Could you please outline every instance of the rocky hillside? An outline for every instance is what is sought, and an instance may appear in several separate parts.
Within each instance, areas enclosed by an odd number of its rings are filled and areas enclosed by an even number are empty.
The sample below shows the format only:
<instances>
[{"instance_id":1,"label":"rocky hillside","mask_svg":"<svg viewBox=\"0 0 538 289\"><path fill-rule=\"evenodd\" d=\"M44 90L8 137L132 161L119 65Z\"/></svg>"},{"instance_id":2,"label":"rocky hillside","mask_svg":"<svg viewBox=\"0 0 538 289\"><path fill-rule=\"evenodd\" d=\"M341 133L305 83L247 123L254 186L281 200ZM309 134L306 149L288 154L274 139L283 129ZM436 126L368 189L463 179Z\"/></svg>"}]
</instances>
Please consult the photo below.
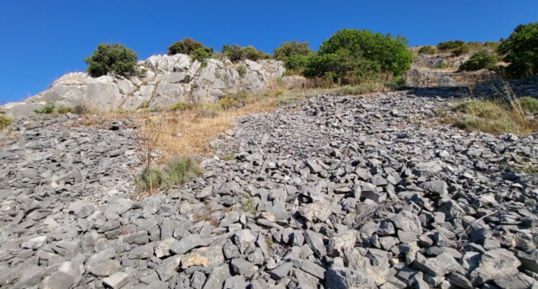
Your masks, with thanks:
<instances>
[{"instance_id":1,"label":"rocky hillside","mask_svg":"<svg viewBox=\"0 0 538 289\"><path fill-rule=\"evenodd\" d=\"M334 97L321 96L279 109L274 113L239 118L236 128L211 143L224 154L233 155L231 160L207 159L202 162L203 174L184 186L163 190L152 196L134 195L132 171L140 167L129 123L112 122L109 130L73 126L76 116L69 114L53 119L20 119L11 126L20 134L19 142L0 148L0 245L0 287L5 288L289 288L513 288L535 288L538 284L538 192L534 178L524 172L538 165L538 140L535 136L493 135L461 132L451 127L431 123L436 109L446 105L451 95L441 91L429 91L429 96L419 90L383 94L366 98Z\"/></svg>"},{"instance_id":2,"label":"rocky hillside","mask_svg":"<svg viewBox=\"0 0 538 289\"><path fill-rule=\"evenodd\" d=\"M408 87L463 87L467 86L471 83L482 82L495 79L494 73L483 70L471 72L462 71L458 71L459 66L470 58L472 54L464 54L460 56L454 56L450 53L437 53L432 55L426 54L420 54L417 52L420 47L413 47L412 49L416 54L415 58L411 65L411 69L406 72L404 76L405 82Z\"/></svg>"},{"instance_id":3,"label":"rocky hillside","mask_svg":"<svg viewBox=\"0 0 538 289\"><path fill-rule=\"evenodd\" d=\"M209 59L206 64L191 60L189 56L181 54L171 56L165 55L154 55L145 60L138 63L138 70L145 71L144 76L127 78L111 76L103 76L96 78L91 78L88 74L79 72L66 74L54 81L48 89L22 102L8 103L0 107L0 112L11 119L29 115L48 104L53 104L57 107L65 107L76 108L81 106L103 110L135 110L140 107L149 107L166 108L178 102L190 103L211 102L228 93L235 93L239 91L258 93L264 90L284 73L285 69L281 61L263 60L256 62L248 60L235 64L227 60L222 61L214 59ZM239 75L238 66L244 67L244 74Z\"/></svg>"}]
</instances>

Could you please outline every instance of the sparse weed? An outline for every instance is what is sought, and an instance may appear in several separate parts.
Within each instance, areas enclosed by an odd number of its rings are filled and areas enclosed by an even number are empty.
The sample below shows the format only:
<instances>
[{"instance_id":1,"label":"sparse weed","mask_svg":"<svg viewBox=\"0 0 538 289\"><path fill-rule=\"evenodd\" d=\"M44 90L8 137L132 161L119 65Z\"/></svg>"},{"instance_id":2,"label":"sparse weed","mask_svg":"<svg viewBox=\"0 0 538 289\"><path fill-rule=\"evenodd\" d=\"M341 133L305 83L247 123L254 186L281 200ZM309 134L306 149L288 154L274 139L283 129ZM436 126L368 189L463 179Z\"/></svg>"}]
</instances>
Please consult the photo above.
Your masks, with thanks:
<instances>
[{"instance_id":1,"label":"sparse weed","mask_svg":"<svg viewBox=\"0 0 538 289\"><path fill-rule=\"evenodd\" d=\"M247 71L245 66L243 65L238 65L236 68L237 71L240 76L240 77L244 77L246 75Z\"/></svg>"},{"instance_id":2,"label":"sparse weed","mask_svg":"<svg viewBox=\"0 0 538 289\"><path fill-rule=\"evenodd\" d=\"M176 159L172 159L162 168L152 167L146 168L137 180L137 186L140 191L153 191L160 188L183 184L200 174L200 169L195 161L190 158L178 158Z\"/></svg>"},{"instance_id":3,"label":"sparse weed","mask_svg":"<svg viewBox=\"0 0 538 289\"><path fill-rule=\"evenodd\" d=\"M175 111L179 111L190 110L194 108L195 106L192 104L180 102L179 102L177 103L176 103L170 107L170 110Z\"/></svg>"},{"instance_id":4,"label":"sparse weed","mask_svg":"<svg viewBox=\"0 0 538 289\"><path fill-rule=\"evenodd\" d=\"M37 113L42 114L50 114L54 112L55 106L52 104L48 104L39 109L33 110Z\"/></svg>"},{"instance_id":5,"label":"sparse weed","mask_svg":"<svg viewBox=\"0 0 538 289\"><path fill-rule=\"evenodd\" d=\"M59 114L74 113L75 113L75 109L71 107L60 106L57 111Z\"/></svg>"},{"instance_id":6,"label":"sparse weed","mask_svg":"<svg viewBox=\"0 0 538 289\"><path fill-rule=\"evenodd\" d=\"M6 127L11 124L13 120L5 117L4 116L0 116L0 129L2 129Z\"/></svg>"},{"instance_id":7,"label":"sparse weed","mask_svg":"<svg viewBox=\"0 0 538 289\"><path fill-rule=\"evenodd\" d=\"M534 98L530 97L522 97L517 99L522 109L527 112L534 113L538 113L538 100Z\"/></svg>"},{"instance_id":8,"label":"sparse weed","mask_svg":"<svg viewBox=\"0 0 538 289\"><path fill-rule=\"evenodd\" d=\"M252 216L254 216L258 214L258 210L256 209L251 196L248 195L243 198L243 209L245 212L249 212Z\"/></svg>"}]
</instances>

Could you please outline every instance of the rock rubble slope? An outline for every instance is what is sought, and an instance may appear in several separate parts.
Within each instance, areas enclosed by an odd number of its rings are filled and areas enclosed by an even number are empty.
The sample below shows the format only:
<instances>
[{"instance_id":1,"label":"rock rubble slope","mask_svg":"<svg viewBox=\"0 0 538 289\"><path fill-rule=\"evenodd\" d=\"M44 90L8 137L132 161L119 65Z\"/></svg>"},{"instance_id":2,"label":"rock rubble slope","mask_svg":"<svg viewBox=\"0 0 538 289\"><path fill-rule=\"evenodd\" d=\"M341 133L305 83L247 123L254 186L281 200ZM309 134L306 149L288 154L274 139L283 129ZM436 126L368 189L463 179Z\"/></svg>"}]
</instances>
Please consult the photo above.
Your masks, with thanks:
<instances>
[{"instance_id":1,"label":"rock rubble slope","mask_svg":"<svg viewBox=\"0 0 538 289\"><path fill-rule=\"evenodd\" d=\"M538 141L534 136L492 135L462 132L445 126L420 124L430 121L437 107L445 105L448 99L443 97L419 98L408 92L396 92L363 99L318 96L305 102L284 107L271 114L254 115L238 119L236 128L211 143L217 150L234 157L229 161L208 158L202 162L203 174L183 187L174 187L149 197L132 198L133 184L129 171L138 165L130 130L115 122L109 130L70 127L70 115L52 120L20 120L13 125L21 134L20 142L0 149L0 219L0 286L7 288L420 288L536 288L538 270L537 193L533 178L511 168L537 165Z\"/></svg>"}]
</instances>

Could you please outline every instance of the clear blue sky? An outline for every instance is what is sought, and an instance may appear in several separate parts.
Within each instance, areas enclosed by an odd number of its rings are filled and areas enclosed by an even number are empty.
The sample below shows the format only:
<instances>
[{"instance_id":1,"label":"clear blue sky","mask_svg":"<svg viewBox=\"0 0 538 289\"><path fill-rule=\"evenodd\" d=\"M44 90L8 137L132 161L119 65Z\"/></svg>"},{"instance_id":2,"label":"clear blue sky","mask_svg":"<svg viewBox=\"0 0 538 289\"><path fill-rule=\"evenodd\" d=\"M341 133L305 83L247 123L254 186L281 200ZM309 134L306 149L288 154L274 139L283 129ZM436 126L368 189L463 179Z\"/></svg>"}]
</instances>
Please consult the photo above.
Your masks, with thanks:
<instances>
[{"instance_id":1,"label":"clear blue sky","mask_svg":"<svg viewBox=\"0 0 538 289\"><path fill-rule=\"evenodd\" d=\"M266 1L244 0L198 1L86 0L0 0L0 36L3 43L0 47L0 103L20 100L44 90L58 77L68 72L85 71L86 64L81 59L91 54L98 43L120 43L138 53L140 60L154 54L166 53L167 47L175 41L190 37L218 50L225 44L251 45L270 53L284 41L309 41L312 49L317 50L321 42L339 29L348 28L367 29L372 31L404 36L409 40L410 46L436 44L441 41L460 39L464 41L496 41L509 35L518 24L525 24L538 21L538 0L455 0L451 1L413 0L356 1L286 0Z\"/></svg>"}]
</instances>

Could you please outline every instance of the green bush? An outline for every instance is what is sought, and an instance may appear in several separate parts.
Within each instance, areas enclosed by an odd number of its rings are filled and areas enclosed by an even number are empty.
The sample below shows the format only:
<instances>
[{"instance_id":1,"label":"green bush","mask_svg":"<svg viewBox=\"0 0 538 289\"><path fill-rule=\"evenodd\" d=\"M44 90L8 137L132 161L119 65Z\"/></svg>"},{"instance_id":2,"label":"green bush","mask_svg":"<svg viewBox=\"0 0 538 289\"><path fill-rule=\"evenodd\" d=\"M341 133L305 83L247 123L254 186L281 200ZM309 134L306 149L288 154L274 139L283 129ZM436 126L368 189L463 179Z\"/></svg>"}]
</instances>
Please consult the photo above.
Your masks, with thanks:
<instances>
[{"instance_id":1,"label":"green bush","mask_svg":"<svg viewBox=\"0 0 538 289\"><path fill-rule=\"evenodd\" d=\"M33 110L37 113L42 114L50 114L54 112L55 106L52 104L48 104L39 109Z\"/></svg>"},{"instance_id":2,"label":"green bush","mask_svg":"<svg viewBox=\"0 0 538 289\"><path fill-rule=\"evenodd\" d=\"M538 22L525 25L518 25L508 39L501 39L501 43L498 48L498 53L505 55L503 60L510 63L506 70L511 77L524 77L534 75L538 66Z\"/></svg>"},{"instance_id":3,"label":"green bush","mask_svg":"<svg viewBox=\"0 0 538 289\"><path fill-rule=\"evenodd\" d=\"M418 52L420 54L426 54L431 55L436 53L436 51L435 47L429 46L428 45L420 48Z\"/></svg>"},{"instance_id":4,"label":"green bush","mask_svg":"<svg viewBox=\"0 0 538 289\"><path fill-rule=\"evenodd\" d=\"M491 48L495 50L498 48L499 44L500 43L490 41L486 41L483 45L487 48Z\"/></svg>"},{"instance_id":5,"label":"green bush","mask_svg":"<svg viewBox=\"0 0 538 289\"><path fill-rule=\"evenodd\" d=\"M470 47L467 45L465 44L458 47L451 51L454 56L460 56L466 54L470 52Z\"/></svg>"},{"instance_id":6,"label":"green bush","mask_svg":"<svg viewBox=\"0 0 538 289\"><path fill-rule=\"evenodd\" d=\"M86 70L89 75L93 77L97 77L112 73L119 75L126 76L136 73L136 61L138 54L122 45L116 44L99 44L93 54L82 60L88 64Z\"/></svg>"},{"instance_id":7,"label":"green bush","mask_svg":"<svg viewBox=\"0 0 538 289\"><path fill-rule=\"evenodd\" d=\"M286 58L284 62L285 68L290 71L300 71L304 69L308 62L309 56L297 54L292 54L292 55Z\"/></svg>"},{"instance_id":8,"label":"green bush","mask_svg":"<svg viewBox=\"0 0 538 289\"><path fill-rule=\"evenodd\" d=\"M182 40L174 42L172 45L168 47L168 55L183 54L185 54L191 56L195 53L195 51L200 49L203 50L211 55L213 53L213 49L211 48L204 47L203 43L198 42L187 37Z\"/></svg>"},{"instance_id":9,"label":"green bush","mask_svg":"<svg viewBox=\"0 0 538 289\"><path fill-rule=\"evenodd\" d=\"M330 39L324 41L319 48L318 54L310 57L302 74L307 77L321 77L340 84L354 84L360 76L369 75L380 73L391 73L394 75L399 75L408 70L413 59L413 54L407 49L407 41L404 37L398 36L394 38L390 34L384 35L367 30L343 29L332 35Z\"/></svg>"},{"instance_id":10,"label":"green bush","mask_svg":"<svg viewBox=\"0 0 538 289\"><path fill-rule=\"evenodd\" d=\"M522 97L518 99L518 101L522 109L525 111L533 113L538 113L538 99L537 99L530 97L526 96L528 97Z\"/></svg>"},{"instance_id":11,"label":"green bush","mask_svg":"<svg viewBox=\"0 0 538 289\"><path fill-rule=\"evenodd\" d=\"M280 47L273 49L273 58L283 61L286 69L286 74L291 75L295 73L300 74L306 65L309 56L315 55L315 51L309 49L308 42L297 42L295 39L291 42L285 42L280 45Z\"/></svg>"},{"instance_id":12,"label":"green bush","mask_svg":"<svg viewBox=\"0 0 538 289\"><path fill-rule=\"evenodd\" d=\"M293 55L298 55L309 56L315 54L315 51L309 49L309 42L297 42L295 39L291 42L286 42L282 43L279 47L273 50L273 58L279 60L285 61L289 57Z\"/></svg>"},{"instance_id":13,"label":"green bush","mask_svg":"<svg viewBox=\"0 0 538 289\"><path fill-rule=\"evenodd\" d=\"M74 113L75 113L75 109L71 107L60 106L57 111L59 114Z\"/></svg>"},{"instance_id":14,"label":"green bush","mask_svg":"<svg viewBox=\"0 0 538 289\"><path fill-rule=\"evenodd\" d=\"M213 54L212 49L203 48L199 48L195 50L194 50L191 55L190 55L193 60L196 60L202 63L205 63L207 59L211 58Z\"/></svg>"},{"instance_id":15,"label":"green bush","mask_svg":"<svg viewBox=\"0 0 538 289\"><path fill-rule=\"evenodd\" d=\"M12 123L12 119L7 118L3 116L0 116L0 129L2 129Z\"/></svg>"},{"instance_id":16,"label":"green bush","mask_svg":"<svg viewBox=\"0 0 538 289\"><path fill-rule=\"evenodd\" d=\"M495 67L498 60L497 56L488 52L487 50L483 49L472 55L471 58L460 65L459 69L463 71L474 71L482 69L489 69Z\"/></svg>"},{"instance_id":17,"label":"green bush","mask_svg":"<svg viewBox=\"0 0 538 289\"><path fill-rule=\"evenodd\" d=\"M268 59L272 57L261 50L256 50L253 46L242 47L234 44L232 45L225 44L221 50L221 54L225 57L227 57L230 61L235 62L243 61L247 59L254 61L261 59Z\"/></svg>"},{"instance_id":18,"label":"green bush","mask_svg":"<svg viewBox=\"0 0 538 289\"><path fill-rule=\"evenodd\" d=\"M195 105L186 103L180 102L173 104L170 108L170 110L175 111L180 111L189 110L194 108L194 106Z\"/></svg>"},{"instance_id":19,"label":"green bush","mask_svg":"<svg viewBox=\"0 0 538 289\"><path fill-rule=\"evenodd\" d=\"M441 42L437 45L437 49L438 49L441 51L445 51L455 49L465 44L466 43L460 40L454 40L456 41L451 41Z\"/></svg>"},{"instance_id":20,"label":"green bush","mask_svg":"<svg viewBox=\"0 0 538 289\"><path fill-rule=\"evenodd\" d=\"M246 75L247 71L245 66L243 65L238 65L236 68L237 71L241 78L242 77L245 75Z\"/></svg>"},{"instance_id":21,"label":"green bush","mask_svg":"<svg viewBox=\"0 0 538 289\"><path fill-rule=\"evenodd\" d=\"M438 63L432 66L433 69L445 69L453 67L450 64L442 62L441 62L439 63Z\"/></svg>"}]
</instances>

